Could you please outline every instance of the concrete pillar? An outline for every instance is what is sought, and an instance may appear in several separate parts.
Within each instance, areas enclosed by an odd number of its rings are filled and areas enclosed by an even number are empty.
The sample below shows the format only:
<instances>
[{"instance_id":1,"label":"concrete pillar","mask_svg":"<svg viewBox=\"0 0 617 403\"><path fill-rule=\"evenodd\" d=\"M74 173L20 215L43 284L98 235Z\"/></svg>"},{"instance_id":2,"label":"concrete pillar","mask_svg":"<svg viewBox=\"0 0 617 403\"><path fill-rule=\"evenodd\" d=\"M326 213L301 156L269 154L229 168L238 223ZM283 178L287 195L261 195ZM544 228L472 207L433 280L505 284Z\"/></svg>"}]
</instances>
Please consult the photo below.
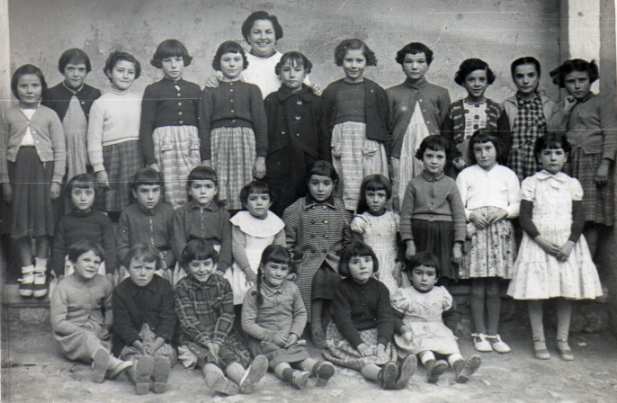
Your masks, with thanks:
<instances>
[{"instance_id":1,"label":"concrete pillar","mask_svg":"<svg viewBox=\"0 0 617 403\"><path fill-rule=\"evenodd\" d=\"M617 60L616 17L615 13L617 0L601 0L600 5L599 23L600 35L600 91L604 98L605 102L610 102L615 113L617 113ZM613 227L613 229L605 244L603 245L601 262L604 270L603 280L609 291L608 309L609 315L609 324L614 335L617 336L617 254L613 251L617 250L617 227ZM617 181L617 177L613 179Z\"/></svg>"},{"instance_id":2,"label":"concrete pillar","mask_svg":"<svg viewBox=\"0 0 617 403\"><path fill-rule=\"evenodd\" d=\"M10 43L9 20L9 0L0 0L0 111L8 106L11 98L10 83L10 75L11 71L10 64Z\"/></svg>"},{"instance_id":3,"label":"concrete pillar","mask_svg":"<svg viewBox=\"0 0 617 403\"><path fill-rule=\"evenodd\" d=\"M599 20L600 16L601 1L597 0L562 0L561 5L561 57L562 61L572 58L579 58L589 60L594 60L599 64L600 54L600 45L601 41ZM595 83L591 90L597 93L601 84Z\"/></svg>"}]
</instances>

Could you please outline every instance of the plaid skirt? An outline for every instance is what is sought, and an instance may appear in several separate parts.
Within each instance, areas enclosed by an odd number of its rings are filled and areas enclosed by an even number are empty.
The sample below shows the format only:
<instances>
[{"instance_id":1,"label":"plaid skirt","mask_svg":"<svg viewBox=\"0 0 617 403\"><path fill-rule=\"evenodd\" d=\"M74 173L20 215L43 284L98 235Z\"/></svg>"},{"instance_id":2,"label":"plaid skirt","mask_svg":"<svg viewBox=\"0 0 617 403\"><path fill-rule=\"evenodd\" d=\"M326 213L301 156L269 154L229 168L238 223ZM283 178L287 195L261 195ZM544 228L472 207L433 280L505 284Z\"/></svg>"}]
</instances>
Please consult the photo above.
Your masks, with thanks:
<instances>
[{"instance_id":1,"label":"plaid skirt","mask_svg":"<svg viewBox=\"0 0 617 403\"><path fill-rule=\"evenodd\" d=\"M511 222L506 219L502 219L482 229L475 228L470 235L470 249L464 254L463 264L460 268L459 272L460 278L466 279L473 278L496 277L507 279L511 279L514 260L516 251L515 248L515 240L513 227ZM473 225L469 223L468 228Z\"/></svg>"},{"instance_id":2,"label":"plaid skirt","mask_svg":"<svg viewBox=\"0 0 617 403\"><path fill-rule=\"evenodd\" d=\"M50 189L54 166L53 162L41 162L34 146L25 146L19 148L15 162L8 162L9 181L12 187L13 197L10 207L10 211L6 218L10 232L10 236L15 239L30 237L53 236L56 222L54 203L50 197Z\"/></svg>"},{"instance_id":3,"label":"plaid skirt","mask_svg":"<svg viewBox=\"0 0 617 403\"><path fill-rule=\"evenodd\" d=\"M200 141L197 128L194 126L166 126L157 128L153 131L154 152L155 160L160 170L164 184L164 192L165 200L172 205L174 209L183 205L187 200L186 181L191 170L201 163L200 150Z\"/></svg>"},{"instance_id":4,"label":"plaid skirt","mask_svg":"<svg viewBox=\"0 0 617 403\"><path fill-rule=\"evenodd\" d=\"M131 187L131 183L136 172L145 165L140 145L137 140L132 140L103 147L103 163L108 176L109 184L110 188L104 191L104 210L110 212L120 212L126 208L131 202L130 193Z\"/></svg>"},{"instance_id":5,"label":"plaid skirt","mask_svg":"<svg viewBox=\"0 0 617 403\"><path fill-rule=\"evenodd\" d=\"M216 170L218 182L218 192L219 200L224 201L227 209L232 210L240 210L242 206L239 196L241 188L253 180L253 167L256 159L255 140L255 136L252 128L242 127L222 127L213 129L211 133L212 167Z\"/></svg>"},{"instance_id":6,"label":"plaid skirt","mask_svg":"<svg viewBox=\"0 0 617 403\"><path fill-rule=\"evenodd\" d=\"M366 138L366 124L358 122L345 122L334 125L331 142L333 165L340 178L343 202L346 210L355 211L359 200L361 183L365 176L372 174L381 174L388 177L388 162L384 145Z\"/></svg>"},{"instance_id":7,"label":"plaid skirt","mask_svg":"<svg viewBox=\"0 0 617 403\"><path fill-rule=\"evenodd\" d=\"M331 321L326 330L326 347L322 353L325 359L339 366L359 370L364 366L370 364L382 365L390 361L396 361L397 357L397 352L392 343L389 342L383 355L377 353L377 329L375 328L359 331L362 342L370 347L370 354L366 356L362 356L344 337L338 330L335 324Z\"/></svg>"},{"instance_id":8,"label":"plaid skirt","mask_svg":"<svg viewBox=\"0 0 617 403\"><path fill-rule=\"evenodd\" d=\"M412 230L417 253L425 251L430 252L437 257L440 265L439 270L439 277L445 277L454 280L458 278L457 269L452 261L452 248L454 244L454 236L453 223L445 221L431 221L412 219Z\"/></svg>"},{"instance_id":9,"label":"plaid skirt","mask_svg":"<svg viewBox=\"0 0 617 403\"><path fill-rule=\"evenodd\" d=\"M569 174L579 180L583 189L583 206L584 218L586 222L591 222L608 226L612 226L614 221L615 196L614 167L609 170L608 183L602 187L598 187L594 180L596 172L603 158L601 153L595 154L586 154L582 148L577 148L571 151L569 166Z\"/></svg>"}]
</instances>

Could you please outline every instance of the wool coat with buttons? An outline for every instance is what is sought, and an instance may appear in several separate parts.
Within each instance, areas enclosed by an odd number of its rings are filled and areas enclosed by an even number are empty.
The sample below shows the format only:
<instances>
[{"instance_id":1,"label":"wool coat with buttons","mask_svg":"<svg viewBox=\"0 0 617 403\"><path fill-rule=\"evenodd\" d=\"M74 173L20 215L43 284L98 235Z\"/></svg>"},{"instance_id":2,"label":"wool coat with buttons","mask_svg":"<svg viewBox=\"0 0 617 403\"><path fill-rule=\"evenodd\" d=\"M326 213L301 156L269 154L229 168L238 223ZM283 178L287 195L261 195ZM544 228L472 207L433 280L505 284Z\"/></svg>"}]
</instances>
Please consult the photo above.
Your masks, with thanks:
<instances>
[{"instance_id":1,"label":"wool coat with buttons","mask_svg":"<svg viewBox=\"0 0 617 403\"><path fill-rule=\"evenodd\" d=\"M62 82L57 85L47 90L43 95L42 104L50 108L56 112L61 121L63 120L68 110L69 104L72 97L76 96L87 120L89 115L90 109L94 101L101 96L101 91L98 89L86 84L82 85L77 91L70 90Z\"/></svg>"},{"instance_id":2,"label":"wool coat with buttons","mask_svg":"<svg viewBox=\"0 0 617 403\"><path fill-rule=\"evenodd\" d=\"M344 233L349 223L349 218L341 200L334 199L321 203L314 201L309 195L299 199L286 209L283 215L285 226L286 242L289 250L301 252L303 257L301 262L297 269L297 277L296 282L299 288L306 307L310 316L311 304L311 293L312 281L315 274L321 267L338 273L338 264L343 244Z\"/></svg>"},{"instance_id":3,"label":"wool coat with buttons","mask_svg":"<svg viewBox=\"0 0 617 403\"><path fill-rule=\"evenodd\" d=\"M61 184L66 169L66 152L64 130L57 114L52 109L40 104L30 120L19 107L9 108L0 118L0 183L9 183L8 162L15 162L20 146L29 126L34 141L34 146L41 163L54 162L52 181Z\"/></svg>"},{"instance_id":4,"label":"wool coat with buttons","mask_svg":"<svg viewBox=\"0 0 617 403\"><path fill-rule=\"evenodd\" d=\"M322 135L321 126L321 112L322 103L320 97L314 94L309 87L304 84L299 92L293 93L283 85L278 91L269 95L265 100L265 106L268 125L268 158L277 151L291 145L300 148L314 159L330 160L330 146Z\"/></svg>"},{"instance_id":5,"label":"wool coat with buttons","mask_svg":"<svg viewBox=\"0 0 617 403\"><path fill-rule=\"evenodd\" d=\"M146 164L150 165L155 162L153 136L153 131L157 128L171 126L192 126L199 127L200 106L201 98L201 90L198 85L181 79L176 81L165 78L157 82L147 86L143 94L140 127L140 139Z\"/></svg>"}]
</instances>

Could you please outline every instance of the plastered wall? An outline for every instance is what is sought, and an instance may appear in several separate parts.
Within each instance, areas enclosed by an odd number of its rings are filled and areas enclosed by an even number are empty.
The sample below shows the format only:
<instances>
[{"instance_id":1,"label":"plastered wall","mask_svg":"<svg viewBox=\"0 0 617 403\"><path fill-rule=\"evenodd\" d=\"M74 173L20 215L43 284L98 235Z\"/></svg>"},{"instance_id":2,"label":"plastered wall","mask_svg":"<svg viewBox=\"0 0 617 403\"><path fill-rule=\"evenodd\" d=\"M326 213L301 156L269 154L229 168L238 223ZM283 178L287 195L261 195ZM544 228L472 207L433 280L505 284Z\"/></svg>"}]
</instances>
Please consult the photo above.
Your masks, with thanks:
<instances>
[{"instance_id":1,"label":"plastered wall","mask_svg":"<svg viewBox=\"0 0 617 403\"><path fill-rule=\"evenodd\" d=\"M349 37L358 37L365 40L378 56L378 67L367 70L367 76L387 87L403 80L402 72L394 60L395 52L409 41L423 41L435 50L435 59L428 76L434 82L449 88L453 98L465 96L464 90L452 81L459 62L468 57L482 57L489 63L497 75L497 79L486 95L500 101L513 92L508 65L514 58L530 54L540 60L546 72L557 65L560 53L560 9L558 0L497 1L493 0L278 0L269 1L227 0L9 0L11 59L11 70L24 63L33 63L42 67L51 85L62 79L56 69L57 59L63 50L70 47L82 47L91 55L94 69L88 81L104 89L107 83L101 69L106 56L111 49L119 48L134 52L143 65L143 76L134 85L139 90L160 77L160 72L148 64L154 50L161 40L171 37L182 39L194 56L194 64L186 70L185 77L202 84L211 71L211 59L219 43L227 39L242 40L240 28L242 22L250 12L261 9L276 13L284 28L284 37L277 46L281 51L298 49L304 52L315 64L312 80L322 87L343 74L333 63L333 49L340 40ZM552 97L558 94L545 73L541 84Z\"/></svg>"}]
</instances>

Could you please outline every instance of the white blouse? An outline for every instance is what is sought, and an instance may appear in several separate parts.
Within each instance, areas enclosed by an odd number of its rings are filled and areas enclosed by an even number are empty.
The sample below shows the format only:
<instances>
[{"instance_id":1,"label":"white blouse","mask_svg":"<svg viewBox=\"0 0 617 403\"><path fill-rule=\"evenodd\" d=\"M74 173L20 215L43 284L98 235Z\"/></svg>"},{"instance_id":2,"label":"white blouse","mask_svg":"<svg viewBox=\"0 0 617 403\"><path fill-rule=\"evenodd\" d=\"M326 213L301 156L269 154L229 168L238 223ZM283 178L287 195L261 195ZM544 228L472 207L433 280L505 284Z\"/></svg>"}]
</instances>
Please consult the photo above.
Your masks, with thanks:
<instances>
[{"instance_id":1,"label":"white blouse","mask_svg":"<svg viewBox=\"0 0 617 403\"><path fill-rule=\"evenodd\" d=\"M520 185L517 175L510 169L497 163L494 167L487 171L478 165L474 165L466 168L460 172L456 180L457 185L465 208L466 217L468 221L472 210L482 207L497 207L507 211L507 218L513 218L517 217L519 213L520 197Z\"/></svg>"}]
</instances>

